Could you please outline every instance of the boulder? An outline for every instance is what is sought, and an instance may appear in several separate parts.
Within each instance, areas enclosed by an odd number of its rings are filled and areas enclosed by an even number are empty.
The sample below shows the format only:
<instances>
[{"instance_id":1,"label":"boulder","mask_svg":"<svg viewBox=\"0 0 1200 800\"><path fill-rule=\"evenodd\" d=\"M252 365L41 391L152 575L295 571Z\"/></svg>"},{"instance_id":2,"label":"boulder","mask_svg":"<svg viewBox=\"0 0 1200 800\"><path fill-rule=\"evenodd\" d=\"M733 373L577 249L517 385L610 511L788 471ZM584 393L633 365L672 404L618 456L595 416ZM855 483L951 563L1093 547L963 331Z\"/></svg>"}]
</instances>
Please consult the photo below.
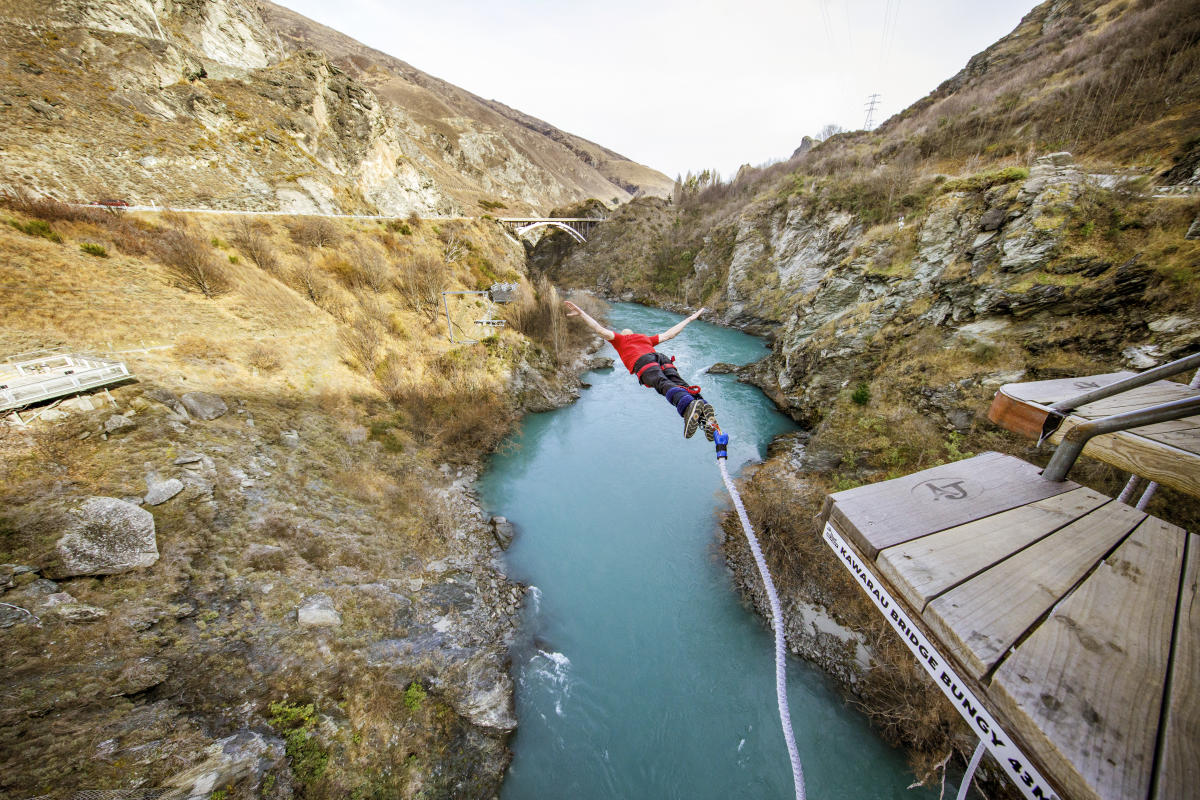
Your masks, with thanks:
<instances>
[{"instance_id":1,"label":"boulder","mask_svg":"<svg viewBox=\"0 0 1200 800\"><path fill-rule=\"evenodd\" d=\"M79 623L95 622L109 615L105 609L90 605L77 602L55 605L52 610L55 615L68 622Z\"/></svg>"},{"instance_id":2,"label":"boulder","mask_svg":"<svg viewBox=\"0 0 1200 800\"><path fill-rule=\"evenodd\" d=\"M595 356L587 361L587 369L591 371L599 371L613 368L615 363L613 358L604 356Z\"/></svg>"},{"instance_id":3,"label":"boulder","mask_svg":"<svg viewBox=\"0 0 1200 800\"><path fill-rule=\"evenodd\" d=\"M191 416L204 420L210 420L218 418L228 412L228 407L222 398L215 394L204 392L187 392L180 399L183 406Z\"/></svg>"},{"instance_id":4,"label":"boulder","mask_svg":"<svg viewBox=\"0 0 1200 800\"><path fill-rule=\"evenodd\" d=\"M297 431L293 430L285 430L280 432L280 438L282 443L293 448L300 446L300 437Z\"/></svg>"},{"instance_id":5,"label":"boulder","mask_svg":"<svg viewBox=\"0 0 1200 800\"><path fill-rule=\"evenodd\" d=\"M709 374L732 374L736 372L739 366L724 362L718 362L707 368L706 373Z\"/></svg>"},{"instance_id":6,"label":"boulder","mask_svg":"<svg viewBox=\"0 0 1200 800\"><path fill-rule=\"evenodd\" d=\"M120 414L114 414L107 419L104 424L105 432L111 434L123 430L129 429L135 426L135 422Z\"/></svg>"},{"instance_id":7,"label":"boulder","mask_svg":"<svg viewBox=\"0 0 1200 800\"><path fill-rule=\"evenodd\" d=\"M502 549L507 550L511 544L515 537L515 526L503 516L492 516L491 523L494 537Z\"/></svg>"},{"instance_id":8,"label":"boulder","mask_svg":"<svg viewBox=\"0 0 1200 800\"><path fill-rule=\"evenodd\" d=\"M175 478L171 478L164 481L147 481L148 490L143 499L146 505L158 505L170 499L179 493L184 487L183 482Z\"/></svg>"},{"instance_id":9,"label":"boulder","mask_svg":"<svg viewBox=\"0 0 1200 800\"><path fill-rule=\"evenodd\" d=\"M1200 239L1200 216L1197 216L1191 224L1185 235L1186 239L1191 240Z\"/></svg>"},{"instance_id":10,"label":"boulder","mask_svg":"<svg viewBox=\"0 0 1200 800\"><path fill-rule=\"evenodd\" d=\"M175 394L164 388L160 387L150 387L144 391L142 395L145 399L159 403L172 408L179 402L179 398Z\"/></svg>"},{"instance_id":11,"label":"boulder","mask_svg":"<svg viewBox=\"0 0 1200 800\"><path fill-rule=\"evenodd\" d=\"M985 232L998 230L1006 219L1006 212L1004 208L994 207L985 212L980 219L980 229Z\"/></svg>"},{"instance_id":12,"label":"boulder","mask_svg":"<svg viewBox=\"0 0 1200 800\"><path fill-rule=\"evenodd\" d=\"M137 506L115 498L94 496L74 500L67 504L62 515L63 535L57 540L52 562L44 572L51 577L118 574L153 565L158 560L154 518L149 512Z\"/></svg>"},{"instance_id":13,"label":"boulder","mask_svg":"<svg viewBox=\"0 0 1200 800\"><path fill-rule=\"evenodd\" d=\"M340 614L336 611L332 599L324 593L319 593L305 598L297 611L299 624L303 627L331 627L340 626L342 621Z\"/></svg>"},{"instance_id":14,"label":"boulder","mask_svg":"<svg viewBox=\"0 0 1200 800\"><path fill-rule=\"evenodd\" d=\"M101 408L104 403L103 399L89 395L81 395L63 400L57 408L69 411L75 411L86 412Z\"/></svg>"}]
</instances>

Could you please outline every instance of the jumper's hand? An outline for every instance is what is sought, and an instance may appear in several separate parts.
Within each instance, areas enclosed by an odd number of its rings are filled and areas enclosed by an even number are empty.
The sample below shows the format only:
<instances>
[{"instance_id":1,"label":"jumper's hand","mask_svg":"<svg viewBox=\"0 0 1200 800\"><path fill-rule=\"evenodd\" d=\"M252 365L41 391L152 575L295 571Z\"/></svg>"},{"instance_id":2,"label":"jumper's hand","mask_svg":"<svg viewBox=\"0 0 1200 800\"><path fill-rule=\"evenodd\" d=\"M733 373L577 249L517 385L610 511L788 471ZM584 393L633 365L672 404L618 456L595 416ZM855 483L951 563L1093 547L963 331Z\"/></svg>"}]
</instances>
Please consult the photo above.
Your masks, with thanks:
<instances>
[{"instance_id":1,"label":"jumper's hand","mask_svg":"<svg viewBox=\"0 0 1200 800\"><path fill-rule=\"evenodd\" d=\"M581 311L578 306L573 303L569 301L564 301L564 304L568 309L565 316L581 316Z\"/></svg>"},{"instance_id":2,"label":"jumper's hand","mask_svg":"<svg viewBox=\"0 0 1200 800\"><path fill-rule=\"evenodd\" d=\"M701 307L700 309L695 312L689 317L689 321L693 320L698 319L701 315L706 309L705 307Z\"/></svg>"}]
</instances>

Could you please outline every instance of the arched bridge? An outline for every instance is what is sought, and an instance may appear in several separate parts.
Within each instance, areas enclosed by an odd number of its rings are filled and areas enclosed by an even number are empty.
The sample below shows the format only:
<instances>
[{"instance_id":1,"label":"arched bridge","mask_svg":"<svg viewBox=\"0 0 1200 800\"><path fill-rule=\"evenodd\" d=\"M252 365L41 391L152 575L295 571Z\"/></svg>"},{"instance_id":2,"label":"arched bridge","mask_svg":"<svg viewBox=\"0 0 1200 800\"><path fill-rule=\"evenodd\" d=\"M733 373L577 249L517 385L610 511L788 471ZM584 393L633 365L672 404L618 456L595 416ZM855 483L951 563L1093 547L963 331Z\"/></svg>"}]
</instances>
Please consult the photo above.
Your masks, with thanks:
<instances>
[{"instance_id":1,"label":"arched bridge","mask_svg":"<svg viewBox=\"0 0 1200 800\"><path fill-rule=\"evenodd\" d=\"M554 227L565 231L579 243L584 243L590 235L595 225L605 221L604 219L588 218L530 218L499 218L498 221L518 237L539 227Z\"/></svg>"}]
</instances>

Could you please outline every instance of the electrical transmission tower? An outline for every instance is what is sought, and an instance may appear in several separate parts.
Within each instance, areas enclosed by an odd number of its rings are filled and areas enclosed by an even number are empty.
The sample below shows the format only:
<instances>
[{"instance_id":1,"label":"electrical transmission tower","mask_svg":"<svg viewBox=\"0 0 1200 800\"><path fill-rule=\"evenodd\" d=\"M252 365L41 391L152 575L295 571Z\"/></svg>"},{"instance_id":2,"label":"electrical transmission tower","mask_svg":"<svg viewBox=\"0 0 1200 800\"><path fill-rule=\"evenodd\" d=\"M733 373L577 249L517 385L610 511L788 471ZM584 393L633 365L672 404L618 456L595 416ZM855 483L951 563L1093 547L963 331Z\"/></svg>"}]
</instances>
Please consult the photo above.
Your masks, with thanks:
<instances>
[{"instance_id":1,"label":"electrical transmission tower","mask_svg":"<svg viewBox=\"0 0 1200 800\"><path fill-rule=\"evenodd\" d=\"M865 104L867 109L864 127L867 130L872 130L874 113L879 102L880 96L878 93L874 93L869 96L868 102Z\"/></svg>"}]
</instances>

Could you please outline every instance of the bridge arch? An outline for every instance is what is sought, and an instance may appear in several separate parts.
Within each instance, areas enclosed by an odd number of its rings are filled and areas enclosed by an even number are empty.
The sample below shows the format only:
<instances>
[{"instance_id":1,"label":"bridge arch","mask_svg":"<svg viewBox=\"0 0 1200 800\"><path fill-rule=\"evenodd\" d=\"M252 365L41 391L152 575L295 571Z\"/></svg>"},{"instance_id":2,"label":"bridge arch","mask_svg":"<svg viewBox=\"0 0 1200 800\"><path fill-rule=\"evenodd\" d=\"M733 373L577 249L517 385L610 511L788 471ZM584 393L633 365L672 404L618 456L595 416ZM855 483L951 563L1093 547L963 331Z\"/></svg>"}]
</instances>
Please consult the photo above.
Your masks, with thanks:
<instances>
[{"instance_id":1,"label":"bridge arch","mask_svg":"<svg viewBox=\"0 0 1200 800\"><path fill-rule=\"evenodd\" d=\"M543 220L515 228L515 232L519 237L537 228L545 226L554 227L564 231L579 243L586 243L586 239L582 233L567 223L555 220Z\"/></svg>"}]
</instances>

